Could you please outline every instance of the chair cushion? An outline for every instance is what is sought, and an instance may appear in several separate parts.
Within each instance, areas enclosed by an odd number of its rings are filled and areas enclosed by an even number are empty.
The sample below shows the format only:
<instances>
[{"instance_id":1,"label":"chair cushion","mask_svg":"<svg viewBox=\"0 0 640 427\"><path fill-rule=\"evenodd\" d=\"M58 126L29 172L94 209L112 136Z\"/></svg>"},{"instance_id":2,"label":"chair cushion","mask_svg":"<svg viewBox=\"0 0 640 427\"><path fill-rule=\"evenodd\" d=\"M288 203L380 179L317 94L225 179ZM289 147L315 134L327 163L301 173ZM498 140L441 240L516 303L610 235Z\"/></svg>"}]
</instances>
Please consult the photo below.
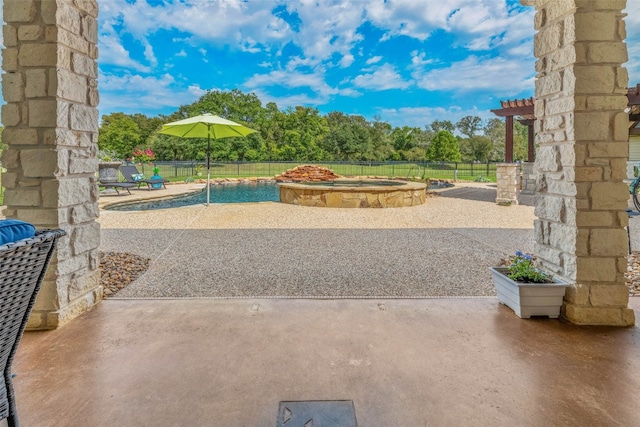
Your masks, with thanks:
<instances>
[{"instance_id":1,"label":"chair cushion","mask_svg":"<svg viewBox=\"0 0 640 427\"><path fill-rule=\"evenodd\" d=\"M145 178L144 174L132 174L131 176L134 181L138 181L145 180Z\"/></svg>"},{"instance_id":2,"label":"chair cushion","mask_svg":"<svg viewBox=\"0 0 640 427\"><path fill-rule=\"evenodd\" d=\"M24 239L34 237L35 233L35 228L32 224L17 220L11 219L7 219L5 220L0 220L0 245L2 245Z\"/></svg>"}]
</instances>

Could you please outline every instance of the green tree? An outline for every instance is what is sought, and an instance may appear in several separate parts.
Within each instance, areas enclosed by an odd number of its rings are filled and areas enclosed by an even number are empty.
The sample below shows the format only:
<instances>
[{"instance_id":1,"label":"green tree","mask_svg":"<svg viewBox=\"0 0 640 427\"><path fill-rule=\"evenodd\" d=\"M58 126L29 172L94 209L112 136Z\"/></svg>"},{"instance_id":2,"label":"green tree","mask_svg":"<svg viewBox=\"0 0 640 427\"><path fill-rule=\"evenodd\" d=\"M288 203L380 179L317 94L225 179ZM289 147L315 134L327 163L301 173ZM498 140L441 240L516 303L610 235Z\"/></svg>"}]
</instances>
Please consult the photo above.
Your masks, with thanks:
<instances>
[{"instance_id":1,"label":"green tree","mask_svg":"<svg viewBox=\"0 0 640 427\"><path fill-rule=\"evenodd\" d=\"M364 117L357 115L347 115L341 112L334 111L329 113L326 118L329 130L328 134L325 138L325 149L333 154L334 159L339 160L374 160L376 156L372 139L372 133L371 128L368 122ZM381 128L377 130L384 132Z\"/></svg>"},{"instance_id":2,"label":"green tree","mask_svg":"<svg viewBox=\"0 0 640 427\"><path fill-rule=\"evenodd\" d=\"M143 114L138 113L128 116L138 125L140 138L140 144L149 145L148 139L149 139L151 135L160 129L163 122L160 116L154 117L149 117Z\"/></svg>"},{"instance_id":3,"label":"green tree","mask_svg":"<svg viewBox=\"0 0 640 427\"><path fill-rule=\"evenodd\" d=\"M489 138L484 136L474 136L460 141L460 148L463 161L477 161L485 163L489 161L489 156L493 148L493 144Z\"/></svg>"},{"instance_id":4,"label":"green tree","mask_svg":"<svg viewBox=\"0 0 640 427\"><path fill-rule=\"evenodd\" d=\"M427 160L436 161L457 162L461 160L461 154L458 142L452 133L446 130L441 130L434 137L430 144L426 154Z\"/></svg>"},{"instance_id":5,"label":"green tree","mask_svg":"<svg viewBox=\"0 0 640 427\"><path fill-rule=\"evenodd\" d=\"M323 140L329 132L329 129L326 118L320 115L318 110L314 108L298 106L294 108L288 108L283 124L284 134L281 142L284 146L288 146L286 160L298 160L305 161L322 160L324 156L323 149Z\"/></svg>"},{"instance_id":6,"label":"green tree","mask_svg":"<svg viewBox=\"0 0 640 427\"><path fill-rule=\"evenodd\" d=\"M99 129L98 144L99 149L104 150L109 150L115 152L120 158L124 159L130 157L134 148L142 142L140 129L134 120L129 116L123 113L114 113L103 116L101 125Z\"/></svg>"},{"instance_id":7,"label":"green tree","mask_svg":"<svg viewBox=\"0 0 640 427\"><path fill-rule=\"evenodd\" d=\"M499 118L493 118L488 120L484 129L484 136L490 139L492 143L492 149L488 157L490 161L504 161L505 155L505 121Z\"/></svg>"},{"instance_id":8,"label":"green tree","mask_svg":"<svg viewBox=\"0 0 640 427\"><path fill-rule=\"evenodd\" d=\"M438 121L440 120L434 120L430 125L431 129L436 133L441 132L439 131L445 130L451 133L453 133L455 129L455 126L451 121L447 120Z\"/></svg>"},{"instance_id":9,"label":"green tree","mask_svg":"<svg viewBox=\"0 0 640 427\"><path fill-rule=\"evenodd\" d=\"M482 126L482 118L475 116L465 116L456 123L456 128L464 135L468 137L466 138L471 138L475 136L477 132L481 130Z\"/></svg>"}]
</instances>

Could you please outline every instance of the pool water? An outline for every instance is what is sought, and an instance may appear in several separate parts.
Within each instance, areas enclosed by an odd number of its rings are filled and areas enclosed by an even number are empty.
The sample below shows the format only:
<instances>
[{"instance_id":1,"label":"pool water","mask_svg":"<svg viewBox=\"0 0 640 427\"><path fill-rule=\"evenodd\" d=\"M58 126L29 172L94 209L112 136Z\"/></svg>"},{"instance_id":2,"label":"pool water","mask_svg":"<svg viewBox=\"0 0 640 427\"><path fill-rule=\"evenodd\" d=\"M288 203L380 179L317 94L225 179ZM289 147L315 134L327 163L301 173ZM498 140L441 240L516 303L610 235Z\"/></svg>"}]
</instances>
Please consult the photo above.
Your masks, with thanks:
<instances>
[{"instance_id":1,"label":"pool water","mask_svg":"<svg viewBox=\"0 0 640 427\"><path fill-rule=\"evenodd\" d=\"M210 203L241 203L256 202L279 201L279 193L276 183L268 183L240 184L218 185L212 185L210 188ZM180 207L193 205L206 204L206 190L198 192L176 197L170 199L156 200L117 205L105 208L108 210L127 211L137 211Z\"/></svg>"},{"instance_id":2,"label":"pool water","mask_svg":"<svg viewBox=\"0 0 640 427\"><path fill-rule=\"evenodd\" d=\"M275 182L257 182L259 183L244 184L212 185L210 188L210 203L242 203L255 202L280 201L278 186ZM206 204L206 194L204 190L198 192L166 199L119 204L106 207L107 210L124 211L139 211L179 207ZM441 186L431 184L430 189L452 186L452 184L444 184Z\"/></svg>"}]
</instances>

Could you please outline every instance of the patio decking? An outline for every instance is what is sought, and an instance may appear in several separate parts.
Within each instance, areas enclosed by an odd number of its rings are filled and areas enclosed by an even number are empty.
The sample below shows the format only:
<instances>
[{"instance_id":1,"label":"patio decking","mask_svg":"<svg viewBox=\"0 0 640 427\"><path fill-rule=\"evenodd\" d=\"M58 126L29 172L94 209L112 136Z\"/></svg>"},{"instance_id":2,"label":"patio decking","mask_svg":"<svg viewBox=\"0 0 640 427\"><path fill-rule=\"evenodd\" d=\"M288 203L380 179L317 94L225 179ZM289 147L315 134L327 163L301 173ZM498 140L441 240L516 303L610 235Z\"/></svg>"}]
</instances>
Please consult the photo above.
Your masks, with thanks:
<instances>
[{"instance_id":1,"label":"patio decking","mask_svg":"<svg viewBox=\"0 0 640 427\"><path fill-rule=\"evenodd\" d=\"M368 300L108 300L58 331L26 333L14 367L19 412L23 426L77 427L124 426L222 426L275 427L279 401L303 400L353 400L360 427L451 426L523 426L562 425L589 426L638 425L640 400L640 328L579 327L548 319L522 320L492 299ZM632 298L631 307L640 311L640 298Z\"/></svg>"}]
</instances>

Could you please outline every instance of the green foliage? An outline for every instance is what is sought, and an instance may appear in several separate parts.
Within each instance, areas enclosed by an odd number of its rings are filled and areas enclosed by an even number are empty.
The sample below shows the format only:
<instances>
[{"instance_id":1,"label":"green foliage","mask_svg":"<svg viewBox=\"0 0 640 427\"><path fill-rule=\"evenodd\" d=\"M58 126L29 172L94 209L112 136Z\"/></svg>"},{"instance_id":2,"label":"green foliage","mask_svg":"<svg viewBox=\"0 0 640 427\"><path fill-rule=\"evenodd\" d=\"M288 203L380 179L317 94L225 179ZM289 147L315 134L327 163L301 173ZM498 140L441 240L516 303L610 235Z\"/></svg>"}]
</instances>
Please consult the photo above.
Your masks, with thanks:
<instances>
[{"instance_id":1,"label":"green foliage","mask_svg":"<svg viewBox=\"0 0 640 427\"><path fill-rule=\"evenodd\" d=\"M535 257L530 254L526 254L516 250L515 256L511 256L508 260L502 262L507 265L507 276L513 280L518 282L529 283L550 283L553 281L551 275L539 269L535 265Z\"/></svg>"},{"instance_id":2,"label":"green foliage","mask_svg":"<svg viewBox=\"0 0 640 427\"><path fill-rule=\"evenodd\" d=\"M205 160L208 139L181 138L157 133L162 124L209 112L251 127L258 131L244 138L229 138L211 141L211 156L212 160L267 161L290 160L310 162L351 160L355 161L420 160L429 159L439 161L500 161L504 159L504 121L492 118L483 126L482 120L475 116L463 117L455 124L448 120L436 120L422 127L394 127L376 117L370 121L359 115L351 115L334 111L322 116L316 108L299 106L281 111L273 101L263 106L257 95L235 89L230 91L210 90L192 104L180 106L173 114L150 117L143 114L114 113L103 116L98 140L99 148L114 151L119 158L128 158L135 147L151 148L159 161L168 160ZM526 158L526 128L516 123L515 140L515 159ZM453 133L456 129L467 137L458 143ZM444 142L442 131L448 134ZM431 143L437 138L436 144Z\"/></svg>"},{"instance_id":3,"label":"green foliage","mask_svg":"<svg viewBox=\"0 0 640 427\"><path fill-rule=\"evenodd\" d=\"M454 136L447 130L441 130L436 134L428 148L426 155L427 159L434 161L456 162L461 161L461 154L458 142Z\"/></svg>"},{"instance_id":4,"label":"green foliage","mask_svg":"<svg viewBox=\"0 0 640 427\"><path fill-rule=\"evenodd\" d=\"M103 116L102 123L99 130L98 145L99 149L104 150L109 150L115 152L119 158L125 158L129 157L135 146L139 144L141 140L141 132L136 122L129 116L123 113L114 113L112 114Z\"/></svg>"},{"instance_id":5,"label":"green foliage","mask_svg":"<svg viewBox=\"0 0 640 427\"><path fill-rule=\"evenodd\" d=\"M504 161L505 151L505 120L498 118L493 118L488 120L484 129L484 134L492 143L492 148L488 158L489 161Z\"/></svg>"},{"instance_id":6,"label":"green foliage","mask_svg":"<svg viewBox=\"0 0 640 427\"><path fill-rule=\"evenodd\" d=\"M441 132L439 131L445 130L451 133L453 133L455 129L455 126L451 121L447 120L440 121L438 120L434 120L430 125L431 129L436 133Z\"/></svg>"},{"instance_id":7,"label":"green foliage","mask_svg":"<svg viewBox=\"0 0 640 427\"><path fill-rule=\"evenodd\" d=\"M461 119L456 124L457 129L464 135L470 138L474 137L479 130L481 129L482 125L482 121L480 117L474 116L466 116Z\"/></svg>"},{"instance_id":8,"label":"green foliage","mask_svg":"<svg viewBox=\"0 0 640 427\"><path fill-rule=\"evenodd\" d=\"M104 150L99 150L97 154L97 157L99 161L104 162L120 161L123 159L115 151L107 149L102 149Z\"/></svg>"},{"instance_id":9,"label":"green foliage","mask_svg":"<svg viewBox=\"0 0 640 427\"><path fill-rule=\"evenodd\" d=\"M489 138L481 136L474 136L460 141L460 149L463 161L475 161L485 163L489 161L489 157L493 148L493 144Z\"/></svg>"}]
</instances>

